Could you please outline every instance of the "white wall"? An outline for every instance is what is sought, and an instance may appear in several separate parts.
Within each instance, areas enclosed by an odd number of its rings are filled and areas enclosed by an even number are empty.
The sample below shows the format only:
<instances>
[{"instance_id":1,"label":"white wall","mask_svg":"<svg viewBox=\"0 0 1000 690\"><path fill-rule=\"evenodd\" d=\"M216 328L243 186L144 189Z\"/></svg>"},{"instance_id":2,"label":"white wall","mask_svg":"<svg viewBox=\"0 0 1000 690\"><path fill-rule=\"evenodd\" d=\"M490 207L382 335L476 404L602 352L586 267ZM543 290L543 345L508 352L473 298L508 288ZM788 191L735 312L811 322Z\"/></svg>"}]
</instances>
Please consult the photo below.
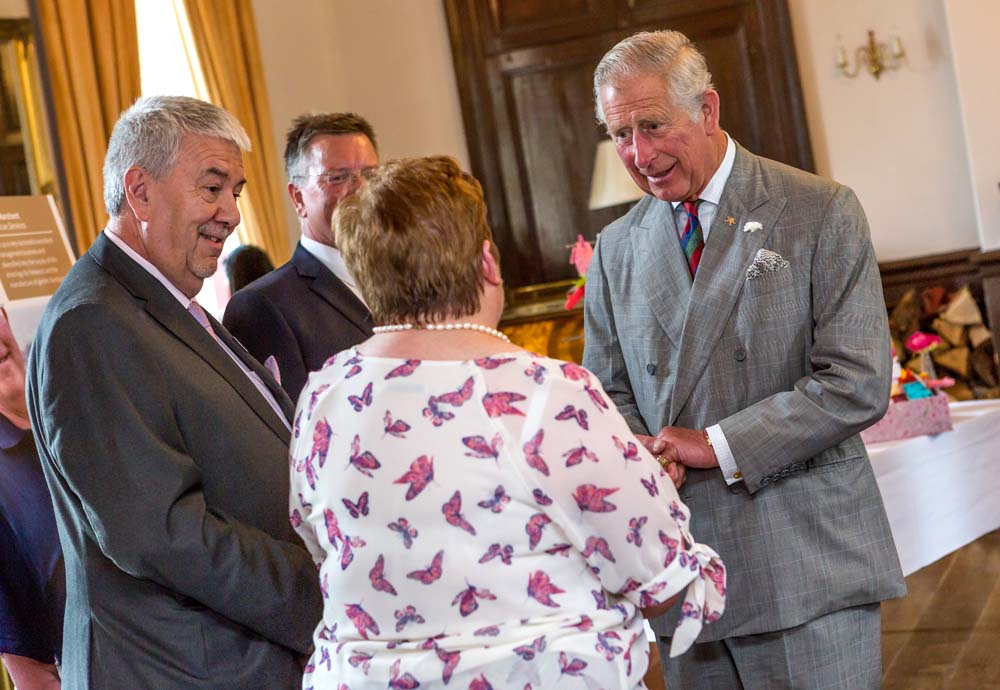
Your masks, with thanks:
<instances>
[{"instance_id":1,"label":"white wall","mask_svg":"<svg viewBox=\"0 0 1000 690\"><path fill-rule=\"evenodd\" d=\"M355 111L370 120L377 134L382 159L435 154L453 155L467 169L469 164L443 5L439 0L261 0L253 0L278 154L284 151L284 133L293 117L306 112ZM286 196L286 207L292 243L298 240L299 222Z\"/></svg>"},{"instance_id":2,"label":"white wall","mask_svg":"<svg viewBox=\"0 0 1000 690\"><path fill-rule=\"evenodd\" d=\"M951 49L942 0L840 0L835 3L822 0L789 0L806 110L818 171L854 188L867 212L878 259L884 261L980 246ZM867 40L867 29L874 29L878 40L888 41L891 35L899 35L907 54L901 70L883 73L878 81L865 72L852 79L845 78L834 66L836 48L842 42L852 59L855 48Z\"/></svg>"},{"instance_id":3,"label":"white wall","mask_svg":"<svg viewBox=\"0 0 1000 690\"><path fill-rule=\"evenodd\" d=\"M945 0L944 4L954 57L954 63L964 123L966 152L971 178L980 243L984 250L1000 249L1000 135L997 130L1000 122L1000 77L998 73L995 41L1000 27L1000 1L984 2L980 0Z\"/></svg>"},{"instance_id":4,"label":"white wall","mask_svg":"<svg viewBox=\"0 0 1000 690\"><path fill-rule=\"evenodd\" d=\"M27 0L0 0L0 17L7 18L25 18L29 17L29 12Z\"/></svg>"}]
</instances>

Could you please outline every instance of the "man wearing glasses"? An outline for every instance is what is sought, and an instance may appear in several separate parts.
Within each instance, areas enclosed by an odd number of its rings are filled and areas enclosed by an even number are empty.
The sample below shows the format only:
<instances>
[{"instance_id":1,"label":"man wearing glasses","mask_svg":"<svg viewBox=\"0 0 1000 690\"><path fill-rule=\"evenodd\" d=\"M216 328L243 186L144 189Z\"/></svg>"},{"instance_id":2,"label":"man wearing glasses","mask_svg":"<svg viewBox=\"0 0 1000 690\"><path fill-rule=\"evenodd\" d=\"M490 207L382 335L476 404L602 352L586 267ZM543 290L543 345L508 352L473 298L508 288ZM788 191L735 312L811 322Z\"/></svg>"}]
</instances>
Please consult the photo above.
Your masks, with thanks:
<instances>
[{"instance_id":1,"label":"man wearing glasses","mask_svg":"<svg viewBox=\"0 0 1000 690\"><path fill-rule=\"evenodd\" d=\"M227 307L223 323L261 363L278 372L280 383L295 402L310 372L319 369L328 357L371 336L371 317L360 292L335 245L331 223L332 212L340 200L360 189L369 173L378 165L376 136L369 122L352 113L328 113L296 117L286 137L285 160L289 194L300 218L301 238L289 262L234 294Z\"/></svg>"}]
</instances>

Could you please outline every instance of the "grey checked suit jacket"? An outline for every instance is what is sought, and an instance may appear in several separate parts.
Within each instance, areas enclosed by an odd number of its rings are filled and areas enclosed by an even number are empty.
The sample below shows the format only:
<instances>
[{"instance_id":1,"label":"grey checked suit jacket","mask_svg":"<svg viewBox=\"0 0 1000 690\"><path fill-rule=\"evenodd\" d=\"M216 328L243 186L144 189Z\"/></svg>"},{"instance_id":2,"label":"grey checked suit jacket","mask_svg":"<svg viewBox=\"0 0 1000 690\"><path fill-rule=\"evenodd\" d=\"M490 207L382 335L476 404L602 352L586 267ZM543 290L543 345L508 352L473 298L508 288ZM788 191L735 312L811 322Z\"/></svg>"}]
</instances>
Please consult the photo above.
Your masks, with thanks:
<instances>
[{"instance_id":1,"label":"grey checked suit jacket","mask_svg":"<svg viewBox=\"0 0 1000 690\"><path fill-rule=\"evenodd\" d=\"M596 374L635 433L654 435L666 424L697 429L720 424L743 476L743 482L728 487L719 469L689 470L679 493L692 511L692 536L716 549L729 569L727 610L721 620L704 628L700 641L787 629L829 612L904 595L905 587L878 487L858 432L880 418L887 406L891 370L888 328L877 265L863 212L851 189L755 155L738 146L735 163L724 190L693 284L676 232L671 205L648 196L600 234L587 278L584 365ZM789 265L747 279L759 249L776 251ZM670 635L677 610L651 622L658 633ZM742 231L751 220L762 225L754 232Z\"/></svg>"},{"instance_id":2,"label":"grey checked suit jacket","mask_svg":"<svg viewBox=\"0 0 1000 690\"><path fill-rule=\"evenodd\" d=\"M45 311L28 365L28 403L40 455L53 498L67 570L67 597L62 668L64 690L202 689L207 690L289 690L302 687L298 655L307 651L322 610L316 570L289 523L288 429L239 367L166 289L102 234L69 273ZM213 320L215 331L264 381L290 418L291 402L265 370Z\"/></svg>"}]
</instances>

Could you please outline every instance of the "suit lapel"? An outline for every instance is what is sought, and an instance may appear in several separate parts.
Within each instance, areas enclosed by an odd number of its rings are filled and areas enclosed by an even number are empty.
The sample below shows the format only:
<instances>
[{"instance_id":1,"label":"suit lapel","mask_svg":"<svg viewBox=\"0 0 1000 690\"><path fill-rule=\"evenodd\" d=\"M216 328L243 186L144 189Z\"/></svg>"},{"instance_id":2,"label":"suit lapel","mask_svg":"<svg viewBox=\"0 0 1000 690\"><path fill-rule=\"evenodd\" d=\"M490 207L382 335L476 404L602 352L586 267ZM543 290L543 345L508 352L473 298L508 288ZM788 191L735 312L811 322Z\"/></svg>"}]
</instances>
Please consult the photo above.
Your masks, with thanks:
<instances>
[{"instance_id":1,"label":"suit lapel","mask_svg":"<svg viewBox=\"0 0 1000 690\"><path fill-rule=\"evenodd\" d=\"M763 182L758 159L737 144L737 153L732 172L725 186L692 287L683 326L668 424L674 423L707 365L745 283L746 273L759 249L763 247L786 202L784 198L770 198ZM763 227L753 232L743 232L744 225L753 220ZM726 218L734 218L735 224L726 223Z\"/></svg>"},{"instance_id":2,"label":"suit lapel","mask_svg":"<svg viewBox=\"0 0 1000 690\"><path fill-rule=\"evenodd\" d=\"M692 287L689 269L677 236L672 204L650 198L650 205L637 226L632 227L631 239L637 278L653 312L667 336L676 346L680 344L685 316L685 308L688 303Z\"/></svg>"},{"instance_id":3,"label":"suit lapel","mask_svg":"<svg viewBox=\"0 0 1000 690\"><path fill-rule=\"evenodd\" d=\"M244 400L255 413L287 444L290 440L290 434L269 404L243 371L201 325L187 312L176 298L156 279L101 234L90 250L96 261L136 297L145 301L145 311L164 328L211 366ZM221 325L210 317L214 330L234 352L239 353L241 348ZM283 394L275 397L290 420L291 414L287 413L287 396ZM266 383L270 375L257 372ZM251 369L255 371L261 368L259 364Z\"/></svg>"},{"instance_id":4,"label":"suit lapel","mask_svg":"<svg viewBox=\"0 0 1000 690\"><path fill-rule=\"evenodd\" d=\"M310 289L340 312L363 333L371 335L372 322L370 312L349 288L315 257L299 244L293 256L292 262L300 276L310 278Z\"/></svg>"}]
</instances>

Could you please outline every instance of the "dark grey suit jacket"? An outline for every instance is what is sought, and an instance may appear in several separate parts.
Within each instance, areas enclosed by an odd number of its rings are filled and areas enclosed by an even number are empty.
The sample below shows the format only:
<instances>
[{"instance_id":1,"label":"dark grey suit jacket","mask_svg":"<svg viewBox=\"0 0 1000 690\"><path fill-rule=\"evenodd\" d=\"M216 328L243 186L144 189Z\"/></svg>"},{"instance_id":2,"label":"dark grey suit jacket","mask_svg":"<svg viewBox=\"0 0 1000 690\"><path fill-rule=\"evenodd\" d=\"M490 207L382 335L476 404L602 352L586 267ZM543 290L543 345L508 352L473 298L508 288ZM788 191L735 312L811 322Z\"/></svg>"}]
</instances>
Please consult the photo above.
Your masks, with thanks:
<instances>
[{"instance_id":1,"label":"dark grey suit jacket","mask_svg":"<svg viewBox=\"0 0 1000 690\"><path fill-rule=\"evenodd\" d=\"M235 293L227 306L223 320L227 329L262 363L271 355L276 358L281 376L281 384L293 401L297 400L310 372L318 370L328 358L340 351L356 345L371 336L372 321L368 310L349 288L316 258L299 244L289 262Z\"/></svg>"},{"instance_id":2,"label":"dark grey suit jacket","mask_svg":"<svg viewBox=\"0 0 1000 690\"><path fill-rule=\"evenodd\" d=\"M64 639L63 689L132 690L139 688L202 688L206 690L269 690L300 687L301 672L297 656L307 651L322 609L315 567L288 522L289 476L287 462L289 431L244 373L168 291L102 234L72 269L44 312L28 365L28 403L40 455L53 498L66 562L68 595ZM292 404L270 376L215 322L216 333L266 382L289 418Z\"/></svg>"},{"instance_id":3,"label":"dark grey suit jacket","mask_svg":"<svg viewBox=\"0 0 1000 690\"><path fill-rule=\"evenodd\" d=\"M667 424L697 429L720 424L744 478L728 487L719 469L689 470L679 493L692 511L692 536L717 550L729 570L727 610L721 620L703 629L701 641L791 628L829 612L905 594L905 586L879 491L859 431L881 417L887 407L891 369L889 332L878 270L863 210L852 191L834 182L755 156L739 146L693 284L677 235L671 204L648 196L600 234L587 278L584 365L596 373L635 433L654 434ZM762 248L778 254L780 260L765 266L757 259ZM651 621L658 633L671 634L672 618ZM749 221L761 224L754 232L742 231Z\"/></svg>"}]
</instances>

